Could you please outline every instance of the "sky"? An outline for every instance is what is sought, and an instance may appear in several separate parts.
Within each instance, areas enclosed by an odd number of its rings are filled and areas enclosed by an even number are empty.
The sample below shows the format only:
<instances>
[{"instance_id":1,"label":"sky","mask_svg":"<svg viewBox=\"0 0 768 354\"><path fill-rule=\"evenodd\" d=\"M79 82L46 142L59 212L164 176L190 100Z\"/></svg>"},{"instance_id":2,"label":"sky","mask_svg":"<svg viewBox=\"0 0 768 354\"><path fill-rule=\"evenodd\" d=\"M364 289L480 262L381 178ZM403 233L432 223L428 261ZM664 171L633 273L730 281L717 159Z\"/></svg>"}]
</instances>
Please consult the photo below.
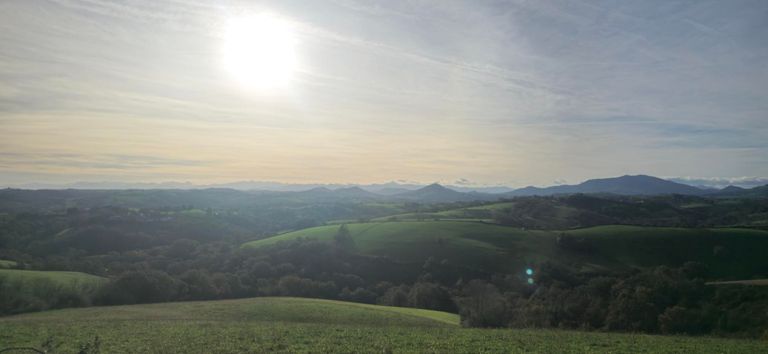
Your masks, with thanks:
<instances>
[{"instance_id":1,"label":"sky","mask_svg":"<svg viewBox=\"0 0 768 354\"><path fill-rule=\"evenodd\" d=\"M705 184L709 182L766 180L768 166L768 1L617 1L285 0L275 1L131 0L7 0L0 2L0 185L88 181L220 183L247 180L293 183L381 183L389 181L520 186L577 183L589 178L646 174ZM291 77L273 88L243 84L244 68L233 70L227 59L228 30L234 21L266 15L290 29L292 61ZM260 75L279 69L257 61Z\"/></svg>"}]
</instances>

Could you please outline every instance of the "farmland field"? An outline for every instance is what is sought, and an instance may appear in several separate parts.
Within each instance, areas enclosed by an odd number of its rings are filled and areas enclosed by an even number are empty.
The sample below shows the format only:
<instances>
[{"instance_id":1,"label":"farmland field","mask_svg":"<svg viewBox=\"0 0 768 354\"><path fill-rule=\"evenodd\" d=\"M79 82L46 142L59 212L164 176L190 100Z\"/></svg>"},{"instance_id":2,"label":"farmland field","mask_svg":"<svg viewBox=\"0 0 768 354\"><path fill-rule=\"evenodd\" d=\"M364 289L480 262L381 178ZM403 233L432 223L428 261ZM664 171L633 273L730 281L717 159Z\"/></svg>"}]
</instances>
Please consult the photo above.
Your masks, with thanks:
<instances>
[{"instance_id":1,"label":"farmland field","mask_svg":"<svg viewBox=\"0 0 768 354\"><path fill-rule=\"evenodd\" d=\"M458 316L441 312L348 303L336 301L291 298L255 298L251 299L122 306L59 310L0 318L0 342L4 346L38 346L50 337L66 352L73 351L98 336L101 351L107 353L197 353L208 352L227 353L250 352L431 352L435 353L452 352L581 352L594 353L617 352L679 353L690 352L759 352L766 349L766 342L698 337L677 337L546 330L466 329L458 326Z\"/></svg>"}]
</instances>

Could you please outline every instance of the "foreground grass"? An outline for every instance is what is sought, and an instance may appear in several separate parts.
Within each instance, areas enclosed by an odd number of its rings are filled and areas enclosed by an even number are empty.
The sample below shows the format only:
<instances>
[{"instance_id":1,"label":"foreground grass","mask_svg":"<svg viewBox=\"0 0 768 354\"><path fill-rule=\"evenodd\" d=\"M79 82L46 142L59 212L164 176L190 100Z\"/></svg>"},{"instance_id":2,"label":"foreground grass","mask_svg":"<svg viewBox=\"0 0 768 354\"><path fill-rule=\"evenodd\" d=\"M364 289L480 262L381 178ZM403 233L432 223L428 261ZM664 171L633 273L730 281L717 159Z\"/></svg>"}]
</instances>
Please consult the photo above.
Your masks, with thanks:
<instances>
[{"instance_id":1,"label":"foreground grass","mask_svg":"<svg viewBox=\"0 0 768 354\"><path fill-rule=\"evenodd\" d=\"M0 318L0 343L4 346L36 346L51 336L60 344L59 351L74 352L83 344L98 336L102 344L101 351L107 353L233 353L256 352L313 352L384 353L390 352L437 353L461 352L468 353L496 352L527 353L684 353L689 352L738 353L765 352L768 348L767 342L688 337L677 337L542 330L466 329L457 326L458 317L450 314L321 300L286 298L258 298L253 299L124 306L62 310Z\"/></svg>"},{"instance_id":2,"label":"foreground grass","mask_svg":"<svg viewBox=\"0 0 768 354\"><path fill-rule=\"evenodd\" d=\"M79 345L99 336L103 353L251 353L274 352L309 353L329 352L340 353L379 353L398 352L421 353L641 353L764 353L768 348L762 342L700 338L670 337L539 330L508 330L441 328L380 327L294 323L195 321L99 321L44 324L19 323L0 333L0 341L9 345L36 345L50 336L62 343L60 350L64 352L76 352Z\"/></svg>"},{"instance_id":3,"label":"foreground grass","mask_svg":"<svg viewBox=\"0 0 768 354\"><path fill-rule=\"evenodd\" d=\"M330 300L283 297L261 297L256 298L228 300L183 302L66 309L27 314L0 318L0 325L10 324L73 321L220 321L247 322L252 321L339 324L379 326L426 326L430 327L449 326L455 327L459 325L458 315L443 312L418 309L371 305Z\"/></svg>"}]
</instances>

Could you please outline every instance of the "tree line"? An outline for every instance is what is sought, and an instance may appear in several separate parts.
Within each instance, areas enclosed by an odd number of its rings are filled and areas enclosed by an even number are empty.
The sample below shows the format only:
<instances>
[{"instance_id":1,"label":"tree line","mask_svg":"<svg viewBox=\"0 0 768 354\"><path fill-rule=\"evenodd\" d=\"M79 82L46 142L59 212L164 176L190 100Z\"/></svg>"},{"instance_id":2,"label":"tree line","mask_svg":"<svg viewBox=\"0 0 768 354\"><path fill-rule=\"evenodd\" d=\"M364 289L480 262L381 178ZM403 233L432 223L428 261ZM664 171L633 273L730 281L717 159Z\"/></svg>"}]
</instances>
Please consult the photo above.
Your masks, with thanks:
<instances>
[{"instance_id":1,"label":"tree line","mask_svg":"<svg viewBox=\"0 0 768 354\"><path fill-rule=\"evenodd\" d=\"M75 306L130 304L191 300L207 300L262 296L293 296L332 299L384 305L423 308L459 313L465 327L557 328L655 333L709 334L754 337L763 336L768 328L768 288L747 286L712 287L704 284L708 270L700 264L689 263L677 268L663 266L626 272L580 272L562 264L548 262L532 267L529 274L470 274L444 260L427 259L423 264L403 264L384 257L364 256L354 253L351 239L343 226L332 242L298 240L260 249L239 249L225 243L200 243L190 240L178 240L170 245L145 250L72 261L75 267L103 266L119 269L118 275L100 289L66 290L46 287L42 297L25 292L3 291L0 297L0 314ZM0 288L10 290L14 287L0 279Z\"/></svg>"}]
</instances>

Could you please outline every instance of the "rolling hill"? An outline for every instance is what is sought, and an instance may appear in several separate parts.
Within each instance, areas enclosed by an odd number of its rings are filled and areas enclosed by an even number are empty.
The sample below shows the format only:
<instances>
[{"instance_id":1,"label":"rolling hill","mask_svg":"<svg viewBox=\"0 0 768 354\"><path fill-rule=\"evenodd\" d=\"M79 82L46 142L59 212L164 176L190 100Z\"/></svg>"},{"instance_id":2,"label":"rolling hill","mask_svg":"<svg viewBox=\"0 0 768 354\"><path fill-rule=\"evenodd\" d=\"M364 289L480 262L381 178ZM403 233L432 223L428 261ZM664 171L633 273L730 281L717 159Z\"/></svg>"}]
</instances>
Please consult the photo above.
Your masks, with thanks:
<instances>
[{"instance_id":1,"label":"rolling hill","mask_svg":"<svg viewBox=\"0 0 768 354\"><path fill-rule=\"evenodd\" d=\"M0 278L5 281L33 285L42 281L51 281L55 286L68 287L73 287L97 285L107 280L105 278L89 274L78 272L56 271L16 270L18 269L0 269Z\"/></svg>"},{"instance_id":2,"label":"rolling hill","mask_svg":"<svg viewBox=\"0 0 768 354\"><path fill-rule=\"evenodd\" d=\"M87 304L87 299L108 282L106 278L79 272L17 270L13 269L0 269L0 314L10 314L68 306L81 306Z\"/></svg>"},{"instance_id":3,"label":"rolling hill","mask_svg":"<svg viewBox=\"0 0 768 354\"><path fill-rule=\"evenodd\" d=\"M13 268L17 266L17 262L8 260L4 260L0 259L0 269L8 269Z\"/></svg>"},{"instance_id":4,"label":"rolling hill","mask_svg":"<svg viewBox=\"0 0 768 354\"><path fill-rule=\"evenodd\" d=\"M95 321L107 319L117 321L151 320L156 321L200 321L205 320L228 321L246 321L312 323L379 326L428 327L459 326L459 315L443 312L420 309L382 306L329 300L285 297L275 298L266 297L230 300L186 302L98 307L93 307L78 309L67 309L20 315L4 318L1 322L40 321L61 319L76 315L79 321Z\"/></svg>"},{"instance_id":5,"label":"rolling hill","mask_svg":"<svg viewBox=\"0 0 768 354\"><path fill-rule=\"evenodd\" d=\"M458 327L458 315L441 312L312 299L284 298L253 298L248 299L85 308L50 311L0 318L0 350L11 347L33 347L45 350L54 348L58 352L79 352L88 347L102 353L211 353L276 352L305 353L330 352L369 353L417 352L445 353L450 352L512 352L541 353L564 352L634 352L641 351L661 353L684 352L759 352L764 344L758 341L733 340L704 337L675 337L548 330L470 329Z\"/></svg>"},{"instance_id":6,"label":"rolling hill","mask_svg":"<svg viewBox=\"0 0 768 354\"><path fill-rule=\"evenodd\" d=\"M518 273L527 266L552 261L585 270L596 269L622 269L662 265L679 266L688 261L700 262L708 266L714 278L741 279L768 273L768 265L764 259L764 250L768 248L768 231L741 229L694 229L627 226L602 226L566 231L529 230L479 222L443 221L407 221L401 222L358 223L348 225L357 252L367 255L383 256L412 265L415 271L430 257L448 262L465 270L489 273ZM331 241L339 228L337 224L301 230L247 243L243 247L265 247L283 241L289 241L303 238ZM575 249L563 243L561 235L579 241L582 247Z\"/></svg>"},{"instance_id":7,"label":"rolling hill","mask_svg":"<svg viewBox=\"0 0 768 354\"><path fill-rule=\"evenodd\" d=\"M744 188L733 186L729 186L717 191L715 191L709 194L710 196L720 198L768 198L768 185L764 185L747 189L748 188Z\"/></svg>"}]
</instances>

